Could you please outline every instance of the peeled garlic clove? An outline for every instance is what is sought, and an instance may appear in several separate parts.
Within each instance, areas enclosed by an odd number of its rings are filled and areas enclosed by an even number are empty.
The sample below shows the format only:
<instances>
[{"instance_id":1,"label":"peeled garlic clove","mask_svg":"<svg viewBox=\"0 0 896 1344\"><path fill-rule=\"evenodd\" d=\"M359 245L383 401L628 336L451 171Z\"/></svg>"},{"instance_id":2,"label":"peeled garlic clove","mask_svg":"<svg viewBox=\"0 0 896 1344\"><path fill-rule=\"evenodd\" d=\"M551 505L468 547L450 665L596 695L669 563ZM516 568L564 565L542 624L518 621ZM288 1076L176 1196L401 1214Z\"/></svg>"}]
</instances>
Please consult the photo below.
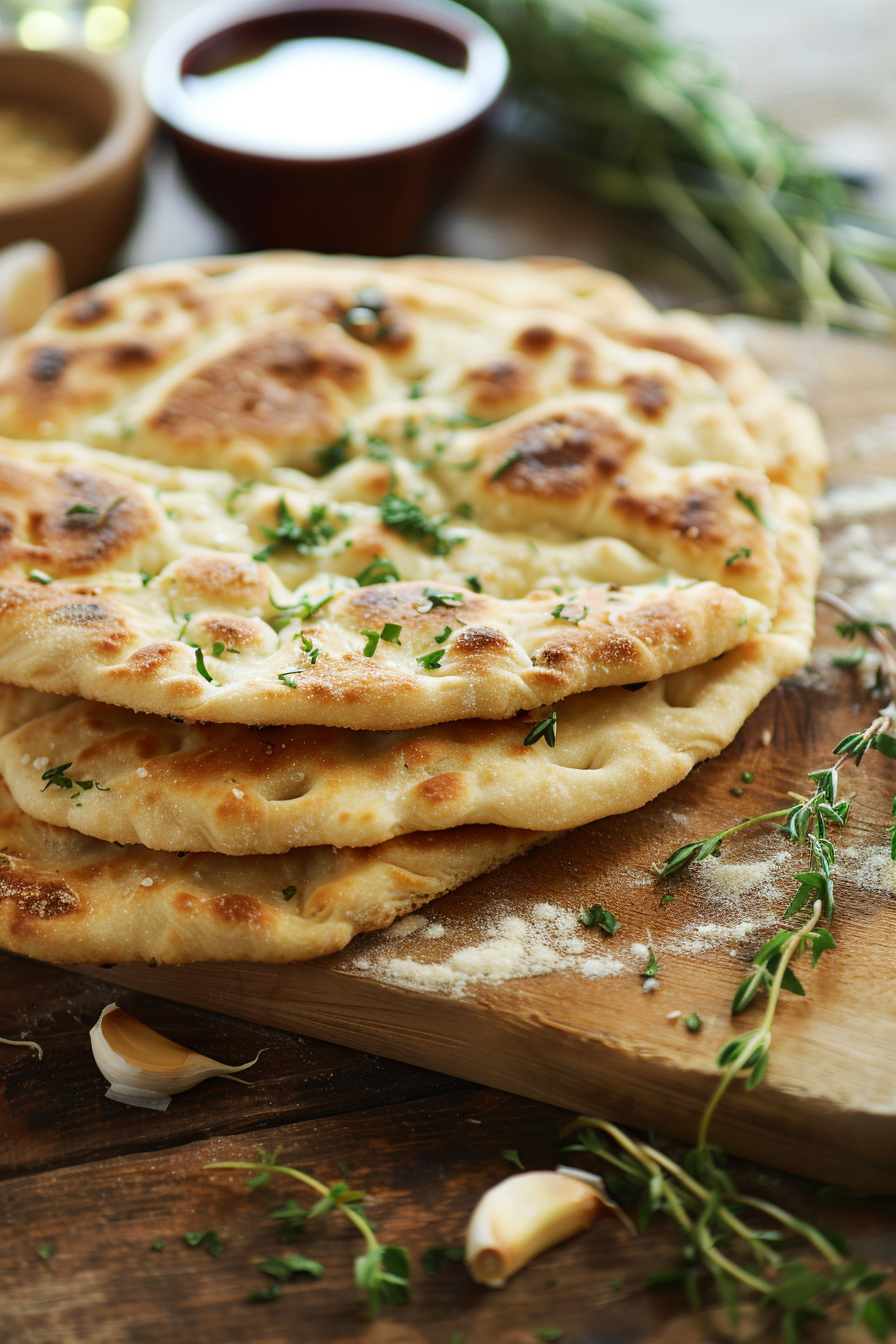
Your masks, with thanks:
<instances>
[{"instance_id":1,"label":"peeled garlic clove","mask_svg":"<svg viewBox=\"0 0 896 1344\"><path fill-rule=\"evenodd\" d=\"M63 292L62 260L58 252L47 244L37 240L27 240L0 249L0 337L15 335L29 328Z\"/></svg>"},{"instance_id":2,"label":"peeled garlic clove","mask_svg":"<svg viewBox=\"0 0 896 1344\"><path fill-rule=\"evenodd\" d=\"M585 1230L610 1209L610 1203L597 1184L599 1180L588 1173L573 1175L566 1171L528 1171L508 1178L487 1192L474 1210L467 1233L466 1260L471 1276L476 1282L497 1288L543 1251Z\"/></svg>"},{"instance_id":3,"label":"peeled garlic clove","mask_svg":"<svg viewBox=\"0 0 896 1344\"><path fill-rule=\"evenodd\" d=\"M115 1003L105 1007L90 1033L91 1045L97 1066L110 1085L105 1094L108 1098L128 1104L159 1110L167 1109L172 1096L190 1088L210 1077L231 1075L243 1071L256 1063L261 1051L251 1062L238 1066L227 1066L172 1042L119 1008Z\"/></svg>"}]
</instances>

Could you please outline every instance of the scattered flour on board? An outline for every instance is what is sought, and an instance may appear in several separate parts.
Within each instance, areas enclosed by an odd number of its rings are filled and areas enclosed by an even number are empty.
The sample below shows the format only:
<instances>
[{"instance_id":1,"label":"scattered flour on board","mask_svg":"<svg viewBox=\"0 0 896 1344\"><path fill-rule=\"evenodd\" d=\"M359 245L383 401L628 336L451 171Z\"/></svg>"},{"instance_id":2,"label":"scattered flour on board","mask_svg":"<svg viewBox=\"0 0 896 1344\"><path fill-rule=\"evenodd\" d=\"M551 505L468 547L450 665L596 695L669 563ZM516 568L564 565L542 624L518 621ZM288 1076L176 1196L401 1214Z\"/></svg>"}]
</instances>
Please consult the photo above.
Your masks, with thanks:
<instances>
[{"instance_id":1,"label":"scattered flour on board","mask_svg":"<svg viewBox=\"0 0 896 1344\"><path fill-rule=\"evenodd\" d=\"M896 480L889 478L882 478L844 486L830 490L818 504L816 514L818 521L823 524L852 521L862 518L886 513L896 510Z\"/></svg>"},{"instance_id":2,"label":"scattered flour on board","mask_svg":"<svg viewBox=\"0 0 896 1344\"><path fill-rule=\"evenodd\" d=\"M782 849L764 859L747 863L727 863L717 857L711 857L698 864L693 865L690 872L708 899L715 905L720 905L733 909L737 908L745 896L753 893L774 898L777 894L777 888L773 880L779 867L793 858L792 851Z\"/></svg>"},{"instance_id":3,"label":"scattered flour on board","mask_svg":"<svg viewBox=\"0 0 896 1344\"><path fill-rule=\"evenodd\" d=\"M857 886L867 891L890 893L896 893L896 864L891 855L890 847L881 845L871 847L843 846L839 848L838 855L843 863L844 868Z\"/></svg>"}]
</instances>

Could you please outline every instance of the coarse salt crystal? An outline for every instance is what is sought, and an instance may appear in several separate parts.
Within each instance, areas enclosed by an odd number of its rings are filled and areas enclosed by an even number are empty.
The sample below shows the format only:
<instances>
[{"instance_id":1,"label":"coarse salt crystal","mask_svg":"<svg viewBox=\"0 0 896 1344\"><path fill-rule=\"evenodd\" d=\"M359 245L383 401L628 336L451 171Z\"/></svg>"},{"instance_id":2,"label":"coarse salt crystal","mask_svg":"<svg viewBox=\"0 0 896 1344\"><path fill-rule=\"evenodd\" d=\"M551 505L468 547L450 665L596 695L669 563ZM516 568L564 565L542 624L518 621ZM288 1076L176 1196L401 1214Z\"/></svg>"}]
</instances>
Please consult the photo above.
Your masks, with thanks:
<instances>
[{"instance_id":1,"label":"coarse salt crystal","mask_svg":"<svg viewBox=\"0 0 896 1344\"><path fill-rule=\"evenodd\" d=\"M146 877L140 881L143 887L151 887L153 884L153 879L149 877Z\"/></svg>"},{"instance_id":2,"label":"coarse salt crystal","mask_svg":"<svg viewBox=\"0 0 896 1344\"><path fill-rule=\"evenodd\" d=\"M137 767L136 775L141 778L148 778L148 770L144 767Z\"/></svg>"},{"instance_id":3,"label":"coarse salt crystal","mask_svg":"<svg viewBox=\"0 0 896 1344\"><path fill-rule=\"evenodd\" d=\"M671 1022L671 1021L675 1021L682 1016L681 1010L674 1010L667 1014L667 1020Z\"/></svg>"},{"instance_id":4,"label":"coarse salt crystal","mask_svg":"<svg viewBox=\"0 0 896 1344\"><path fill-rule=\"evenodd\" d=\"M43 770L49 765L49 757L45 756L38 756L40 757L35 757L32 763L35 770Z\"/></svg>"},{"instance_id":5,"label":"coarse salt crystal","mask_svg":"<svg viewBox=\"0 0 896 1344\"><path fill-rule=\"evenodd\" d=\"M647 977L642 984L642 988L645 993L653 993L659 986L659 981L653 977Z\"/></svg>"},{"instance_id":6,"label":"coarse salt crystal","mask_svg":"<svg viewBox=\"0 0 896 1344\"><path fill-rule=\"evenodd\" d=\"M22 753L20 760L20 764L24 766L30 763L31 758L29 753Z\"/></svg>"},{"instance_id":7,"label":"coarse salt crystal","mask_svg":"<svg viewBox=\"0 0 896 1344\"><path fill-rule=\"evenodd\" d=\"M232 788L232 794L236 799L240 800L246 797L243 790L236 788Z\"/></svg>"}]
</instances>

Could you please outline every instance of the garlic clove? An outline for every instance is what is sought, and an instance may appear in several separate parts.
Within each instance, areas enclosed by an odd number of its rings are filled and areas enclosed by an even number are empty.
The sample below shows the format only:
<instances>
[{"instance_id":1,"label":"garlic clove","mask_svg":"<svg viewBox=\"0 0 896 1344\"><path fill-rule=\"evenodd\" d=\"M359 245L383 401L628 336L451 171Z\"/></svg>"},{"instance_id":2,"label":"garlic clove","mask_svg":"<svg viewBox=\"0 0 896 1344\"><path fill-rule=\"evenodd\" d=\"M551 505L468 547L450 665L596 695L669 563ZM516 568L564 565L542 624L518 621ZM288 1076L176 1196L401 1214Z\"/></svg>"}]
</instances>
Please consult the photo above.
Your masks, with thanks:
<instances>
[{"instance_id":1,"label":"garlic clove","mask_svg":"<svg viewBox=\"0 0 896 1344\"><path fill-rule=\"evenodd\" d=\"M108 1004L90 1032L93 1055L99 1069L110 1085L105 1094L108 1098L132 1105L161 1110L167 1109L172 1096L191 1088L209 1077L226 1076L241 1072L255 1064L261 1052L253 1060L238 1066L228 1066L176 1044L113 1004Z\"/></svg>"},{"instance_id":2,"label":"garlic clove","mask_svg":"<svg viewBox=\"0 0 896 1344\"><path fill-rule=\"evenodd\" d=\"M507 1178L484 1195L473 1212L467 1233L466 1259L470 1274L475 1281L493 1287L502 1287L506 1280L545 1250L585 1230L613 1207L600 1186L599 1179L588 1173L573 1174L568 1169L563 1171L529 1171Z\"/></svg>"},{"instance_id":3,"label":"garlic clove","mask_svg":"<svg viewBox=\"0 0 896 1344\"><path fill-rule=\"evenodd\" d=\"M54 248L39 240L25 240L0 249L0 338L17 334L29 328L64 291L62 258Z\"/></svg>"}]
</instances>

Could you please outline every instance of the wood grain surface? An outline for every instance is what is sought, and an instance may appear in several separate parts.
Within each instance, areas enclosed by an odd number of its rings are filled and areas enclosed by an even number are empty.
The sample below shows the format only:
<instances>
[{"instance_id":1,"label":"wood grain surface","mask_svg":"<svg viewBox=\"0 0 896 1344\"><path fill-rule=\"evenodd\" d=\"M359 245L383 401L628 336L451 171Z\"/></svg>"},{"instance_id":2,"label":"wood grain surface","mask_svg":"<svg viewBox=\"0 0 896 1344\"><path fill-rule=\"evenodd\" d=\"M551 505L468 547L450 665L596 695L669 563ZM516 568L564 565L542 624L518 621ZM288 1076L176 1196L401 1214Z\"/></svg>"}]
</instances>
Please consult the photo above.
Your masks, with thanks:
<instances>
[{"instance_id":1,"label":"wood grain surface","mask_svg":"<svg viewBox=\"0 0 896 1344\"><path fill-rule=\"evenodd\" d=\"M429 906L445 929L444 939L403 943L418 961L446 959L510 913L530 920L540 902L573 912L597 900L611 908L623 924L615 945L655 944L661 960L660 989L646 996L637 970L598 981L568 969L500 984L472 984L461 997L415 991L388 983L381 970L400 949L377 934L356 940L346 952L313 965L95 969L92 974L171 998L322 1037L576 1109L587 1109L689 1140L714 1082L715 1052L733 1031L727 1008L754 950L775 926L775 908L760 909L749 937L735 933L749 906L720 915L693 869L663 887L651 878L651 865L686 840L705 837L743 817L786 805L788 792L805 786L806 771L826 764L832 747L846 732L867 725L871 706L857 673L832 668L833 618L824 613L813 665L770 695L723 756L696 769L684 783L639 812L587 826ZM787 997L776 1019L771 1064L762 1087L749 1094L735 1086L719 1112L712 1136L729 1151L799 1172L815 1172L822 1156L831 1180L865 1189L896 1190L896 1083L892 1066L896 995L888 954L896 936L896 902L861 879L861 855L884 842L895 785L893 763L870 755L856 779L845 776L845 790L857 792L853 819L843 842L856 860L838 880L837 950L808 975L806 998ZM894 449L879 425L896 412L896 351L863 341L744 322L737 329L776 373L802 387L822 413L835 455L834 486L892 476ZM782 911L788 901L786 876L802 867L801 854L782 855L782 839L770 832L733 841L724 852L728 863L772 858ZM875 546L896 540L894 513L873 517ZM704 1020L700 1033L689 1034L681 1018L693 1010ZM756 777L736 802L731 794L745 768ZM716 931L706 946L694 951L694 935L711 923ZM590 930L595 953L608 950L598 931ZM745 1030L758 1014L754 1007L737 1024Z\"/></svg>"}]
</instances>

